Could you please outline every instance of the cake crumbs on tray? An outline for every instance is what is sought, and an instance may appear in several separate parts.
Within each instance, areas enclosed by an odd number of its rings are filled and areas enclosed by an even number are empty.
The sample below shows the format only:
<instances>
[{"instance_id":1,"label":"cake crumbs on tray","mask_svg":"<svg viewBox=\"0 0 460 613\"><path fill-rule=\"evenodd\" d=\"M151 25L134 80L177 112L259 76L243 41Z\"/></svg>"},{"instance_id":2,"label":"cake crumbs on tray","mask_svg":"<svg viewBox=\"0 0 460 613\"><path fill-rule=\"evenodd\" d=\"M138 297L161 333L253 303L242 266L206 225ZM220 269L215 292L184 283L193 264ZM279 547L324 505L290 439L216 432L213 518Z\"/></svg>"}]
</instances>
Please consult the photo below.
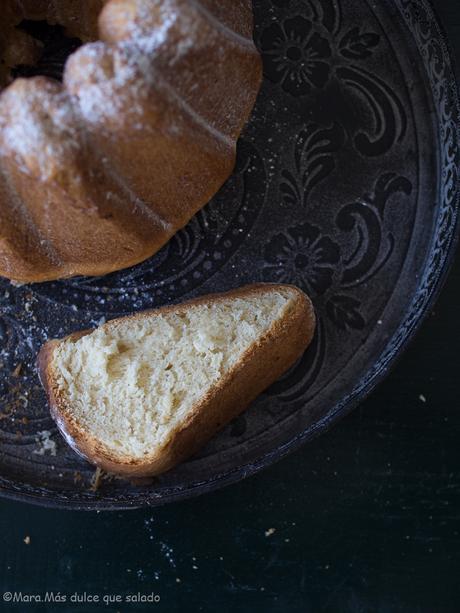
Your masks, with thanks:
<instances>
[{"instance_id":1,"label":"cake crumbs on tray","mask_svg":"<svg viewBox=\"0 0 460 613\"><path fill-rule=\"evenodd\" d=\"M14 369L10 375L16 378L19 377L21 373L22 367L23 366L21 362L19 362Z\"/></svg>"},{"instance_id":2,"label":"cake crumbs on tray","mask_svg":"<svg viewBox=\"0 0 460 613\"><path fill-rule=\"evenodd\" d=\"M105 471L99 467L97 467L91 479L90 490L96 492L100 487L103 481L110 482L117 480L123 481L127 480L123 476L108 472ZM75 482L75 476L74 479Z\"/></svg>"},{"instance_id":3,"label":"cake crumbs on tray","mask_svg":"<svg viewBox=\"0 0 460 613\"><path fill-rule=\"evenodd\" d=\"M91 481L90 490L94 491L94 492L98 491L99 488L102 480L102 474L103 472L101 468L97 467L92 477Z\"/></svg>"},{"instance_id":4,"label":"cake crumbs on tray","mask_svg":"<svg viewBox=\"0 0 460 613\"><path fill-rule=\"evenodd\" d=\"M51 432L47 430L43 430L45 431L38 432L35 438L39 448L32 452L37 455L43 456L48 453L52 456L56 456L57 447L56 442L51 439Z\"/></svg>"},{"instance_id":5,"label":"cake crumbs on tray","mask_svg":"<svg viewBox=\"0 0 460 613\"><path fill-rule=\"evenodd\" d=\"M276 529L274 528L270 528L265 531L265 536L268 537L272 536L276 531Z\"/></svg>"}]
</instances>

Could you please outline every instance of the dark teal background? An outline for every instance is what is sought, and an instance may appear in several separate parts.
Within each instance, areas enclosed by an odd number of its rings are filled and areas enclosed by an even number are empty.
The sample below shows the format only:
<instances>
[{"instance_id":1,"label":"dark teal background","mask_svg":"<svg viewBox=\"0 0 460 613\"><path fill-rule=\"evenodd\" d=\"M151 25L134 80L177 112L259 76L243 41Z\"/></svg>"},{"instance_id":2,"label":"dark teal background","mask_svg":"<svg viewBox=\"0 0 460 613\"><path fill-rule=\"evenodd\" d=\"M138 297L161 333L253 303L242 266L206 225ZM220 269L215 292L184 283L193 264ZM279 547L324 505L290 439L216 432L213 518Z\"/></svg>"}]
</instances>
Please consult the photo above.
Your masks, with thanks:
<instances>
[{"instance_id":1,"label":"dark teal background","mask_svg":"<svg viewBox=\"0 0 460 613\"><path fill-rule=\"evenodd\" d=\"M330 432L266 471L239 484L201 498L157 509L116 513L92 513L51 510L0 500L0 611L114 611L206 611L340 613L456 613L460 611L460 366L458 342L460 338L460 264L458 260L440 300L418 337L388 379L362 406ZM69 596L74 592L103 595L108 594L160 594L160 605L26 605L6 606L1 599L4 591L42 594L59 590ZM436 5L460 59L460 3L456 0L437 0Z\"/></svg>"}]
</instances>

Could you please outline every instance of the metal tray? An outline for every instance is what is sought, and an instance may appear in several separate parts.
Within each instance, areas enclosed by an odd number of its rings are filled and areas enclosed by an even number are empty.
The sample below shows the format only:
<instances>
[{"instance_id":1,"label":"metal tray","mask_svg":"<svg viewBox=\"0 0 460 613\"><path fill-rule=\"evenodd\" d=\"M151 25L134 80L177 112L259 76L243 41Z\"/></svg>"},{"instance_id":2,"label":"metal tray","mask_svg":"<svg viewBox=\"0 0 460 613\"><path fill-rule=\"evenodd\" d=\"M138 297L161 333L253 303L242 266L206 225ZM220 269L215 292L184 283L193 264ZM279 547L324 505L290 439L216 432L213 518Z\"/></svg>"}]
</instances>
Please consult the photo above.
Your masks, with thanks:
<instances>
[{"instance_id":1,"label":"metal tray","mask_svg":"<svg viewBox=\"0 0 460 613\"><path fill-rule=\"evenodd\" d=\"M240 141L236 172L212 202L154 258L134 268L101 278L80 278L61 282L15 287L5 280L0 282L0 494L12 498L61 507L113 509L154 505L202 493L243 478L263 468L336 423L375 387L407 344L437 296L451 261L457 236L459 144L457 89L444 36L427 0L255 0L256 41L264 57L265 81L253 117ZM50 417L34 366L36 351L47 338L61 336L118 315L258 281L291 282L303 288L313 297L320 323L312 346L295 367L260 398L244 414L212 440L200 454L160 478L137 484L105 477L94 487L94 468L77 457L60 438Z\"/></svg>"}]
</instances>

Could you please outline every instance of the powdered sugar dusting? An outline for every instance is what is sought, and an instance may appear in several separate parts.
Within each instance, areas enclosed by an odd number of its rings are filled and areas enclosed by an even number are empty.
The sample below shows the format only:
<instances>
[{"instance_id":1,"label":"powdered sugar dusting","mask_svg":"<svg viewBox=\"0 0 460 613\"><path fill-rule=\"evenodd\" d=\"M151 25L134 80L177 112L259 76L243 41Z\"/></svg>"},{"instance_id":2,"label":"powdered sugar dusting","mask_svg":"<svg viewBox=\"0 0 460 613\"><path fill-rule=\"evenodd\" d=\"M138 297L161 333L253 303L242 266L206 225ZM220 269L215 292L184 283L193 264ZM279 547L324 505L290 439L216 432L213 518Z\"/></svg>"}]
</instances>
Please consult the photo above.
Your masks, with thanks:
<instances>
[{"instance_id":1,"label":"powdered sugar dusting","mask_svg":"<svg viewBox=\"0 0 460 613\"><path fill-rule=\"evenodd\" d=\"M75 96L81 114L89 124L98 124L105 119L117 117L128 112L131 118L135 115L141 116L146 102L153 103L149 98L149 91L155 80L155 73L153 68L155 55L161 52L161 48L167 43L171 29L175 26L178 19L176 12L163 10L164 14L160 24L146 32L135 24L134 20L129 22L130 38L115 45L110 45L100 42L86 45L79 50L69 59L66 69L64 79L69 91ZM177 53L185 53L193 43L188 39L179 41ZM153 12L150 4L144 8L146 23ZM141 123L138 128L144 128Z\"/></svg>"},{"instance_id":2,"label":"powdered sugar dusting","mask_svg":"<svg viewBox=\"0 0 460 613\"><path fill-rule=\"evenodd\" d=\"M103 43L95 43L84 46L69 59L65 75L65 81L71 94L75 96L75 101L84 120L90 124L99 124L106 119L125 117L128 110L130 115L142 113L141 101L145 101L148 92L147 85L151 82L142 77L138 60L138 54L130 52L130 46L126 44L115 46L109 46Z\"/></svg>"},{"instance_id":3,"label":"powdered sugar dusting","mask_svg":"<svg viewBox=\"0 0 460 613\"><path fill-rule=\"evenodd\" d=\"M79 129L71 102L67 94L56 85L43 79L18 79L3 94L0 100L0 155L13 156L22 171L46 181L52 179L59 170L62 165L68 164L68 159L79 151Z\"/></svg>"}]
</instances>

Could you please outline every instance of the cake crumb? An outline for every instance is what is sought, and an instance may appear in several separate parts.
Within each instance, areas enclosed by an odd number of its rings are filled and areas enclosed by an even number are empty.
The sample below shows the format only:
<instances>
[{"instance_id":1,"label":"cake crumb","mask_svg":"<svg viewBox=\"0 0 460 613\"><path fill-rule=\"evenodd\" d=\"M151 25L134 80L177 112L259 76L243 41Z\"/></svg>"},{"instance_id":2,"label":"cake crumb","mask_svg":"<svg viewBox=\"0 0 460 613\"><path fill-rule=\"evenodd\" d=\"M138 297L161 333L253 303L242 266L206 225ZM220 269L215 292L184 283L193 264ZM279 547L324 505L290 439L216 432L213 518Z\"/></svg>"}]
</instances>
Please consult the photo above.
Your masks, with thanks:
<instances>
[{"instance_id":1,"label":"cake crumb","mask_svg":"<svg viewBox=\"0 0 460 613\"><path fill-rule=\"evenodd\" d=\"M97 467L95 471L91 480L91 484L90 489L95 492L99 489L102 478L102 476L103 472L101 468Z\"/></svg>"},{"instance_id":2,"label":"cake crumb","mask_svg":"<svg viewBox=\"0 0 460 613\"><path fill-rule=\"evenodd\" d=\"M422 403L426 403L427 399L426 398L423 394L420 394L419 397L419 399Z\"/></svg>"},{"instance_id":3,"label":"cake crumb","mask_svg":"<svg viewBox=\"0 0 460 613\"><path fill-rule=\"evenodd\" d=\"M18 363L14 369L11 374L12 374L13 377L19 377L20 374L22 369L22 362Z\"/></svg>"},{"instance_id":4,"label":"cake crumb","mask_svg":"<svg viewBox=\"0 0 460 613\"><path fill-rule=\"evenodd\" d=\"M42 456L46 455L49 451L50 456L56 456L57 447L55 442L51 438L51 432L47 430L43 430L45 431L38 432L35 438L38 445L38 449L34 450L34 454Z\"/></svg>"},{"instance_id":5,"label":"cake crumb","mask_svg":"<svg viewBox=\"0 0 460 613\"><path fill-rule=\"evenodd\" d=\"M274 528L270 528L265 531L265 536L268 537L272 536L276 531L276 529Z\"/></svg>"},{"instance_id":6,"label":"cake crumb","mask_svg":"<svg viewBox=\"0 0 460 613\"><path fill-rule=\"evenodd\" d=\"M29 545L31 542L30 536L26 536L23 540L26 545Z\"/></svg>"}]
</instances>

